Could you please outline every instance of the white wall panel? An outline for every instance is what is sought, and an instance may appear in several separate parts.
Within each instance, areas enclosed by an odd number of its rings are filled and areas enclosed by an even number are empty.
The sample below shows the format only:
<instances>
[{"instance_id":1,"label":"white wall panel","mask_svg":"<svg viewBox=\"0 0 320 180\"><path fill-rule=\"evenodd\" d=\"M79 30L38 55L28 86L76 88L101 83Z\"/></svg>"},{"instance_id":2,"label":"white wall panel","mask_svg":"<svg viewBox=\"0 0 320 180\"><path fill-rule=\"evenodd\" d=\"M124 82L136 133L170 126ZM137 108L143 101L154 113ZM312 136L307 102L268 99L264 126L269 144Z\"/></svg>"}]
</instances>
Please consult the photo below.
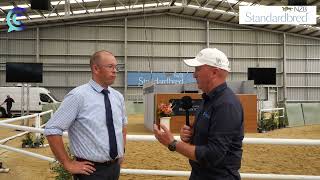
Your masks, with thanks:
<instances>
[{"instance_id":1,"label":"white wall panel","mask_svg":"<svg viewBox=\"0 0 320 180\"><path fill-rule=\"evenodd\" d=\"M309 100L308 95L308 90L307 90L304 88L289 88L289 90L287 92L288 96L288 100L297 100L301 101L305 100Z\"/></svg>"},{"instance_id":2,"label":"white wall panel","mask_svg":"<svg viewBox=\"0 0 320 180\"><path fill-rule=\"evenodd\" d=\"M35 41L33 40L11 40L9 41L8 42L8 48L7 52L10 54L20 54L35 55Z\"/></svg>"},{"instance_id":3,"label":"white wall panel","mask_svg":"<svg viewBox=\"0 0 320 180\"><path fill-rule=\"evenodd\" d=\"M298 44L314 44L319 45L319 40L309 39L310 38L305 38L294 36L287 35L286 38L287 40L286 41L287 43Z\"/></svg>"},{"instance_id":4,"label":"white wall panel","mask_svg":"<svg viewBox=\"0 0 320 180\"><path fill-rule=\"evenodd\" d=\"M27 29L25 30L17 32L15 31L8 33L6 30L4 33L0 33L4 35L0 36L1 37L6 37L10 39L11 38L19 39L22 38L28 38L35 39L36 35L36 29Z\"/></svg>"},{"instance_id":5,"label":"white wall panel","mask_svg":"<svg viewBox=\"0 0 320 180\"><path fill-rule=\"evenodd\" d=\"M1 54L8 53L8 50L9 40L5 39L0 39L0 52Z\"/></svg>"},{"instance_id":6,"label":"white wall panel","mask_svg":"<svg viewBox=\"0 0 320 180\"><path fill-rule=\"evenodd\" d=\"M6 80L6 72L4 71L0 71L0 84L3 84L1 85L5 84Z\"/></svg>"},{"instance_id":7,"label":"white wall panel","mask_svg":"<svg viewBox=\"0 0 320 180\"><path fill-rule=\"evenodd\" d=\"M64 88L67 84L67 72L44 72L43 75L43 81L42 85L45 86L52 86L57 87L62 86Z\"/></svg>"},{"instance_id":8,"label":"white wall panel","mask_svg":"<svg viewBox=\"0 0 320 180\"><path fill-rule=\"evenodd\" d=\"M277 72L281 72L283 71L282 66L283 63L281 59L259 59L259 67L268 67L277 68Z\"/></svg>"},{"instance_id":9,"label":"white wall panel","mask_svg":"<svg viewBox=\"0 0 320 180\"><path fill-rule=\"evenodd\" d=\"M67 76L66 79L67 86L77 86L87 83L91 78L91 72L67 72L66 75Z\"/></svg>"},{"instance_id":10,"label":"white wall panel","mask_svg":"<svg viewBox=\"0 0 320 180\"><path fill-rule=\"evenodd\" d=\"M100 39L105 39L120 40L124 40L124 27L94 27L98 30L94 31L98 34L95 35L95 38Z\"/></svg>"},{"instance_id":11,"label":"white wall panel","mask_svg":"<svg viewBox=\"0 0 320 180\"><path fill-rule=\"evenodd\" d=\"M229 59L231 68L232 73L233 72L247 72L247 69L250 67L257 67L257 61L254 59L246 59L248 60L240 59Z\"/></svg>"},{"instance_id":12,"label":"white wall panel","mask_svg":"<svg viewBox=\"0 0 320 180\"><path fill-rule=\"evenodd\" d=\"M304 75L302 74L288 74L287 77L287 85L290 86L305 86L306 84L306 79Z\"/></svg>"},{"instance_id":13,"label":"white wall panel","mask_svg":"<svg viewBox=\"0 0 320 180\"><path fill-rule=\"evenodd\" d=\"M270 32L256 31L257 36L256 36L258 44L259 43L278 43L282 44L283 42L282 34L278 34Z\"/></svg>"},{"instance_id":14,"label":"white wall panel","mask_svg":"<svg viewBox=\"0 0 320 180\"><path fill-rule=\"evenodd\" d=\"M93 41L74 41L69 43L69 53L71 54L84 55L88 55L88 54L90 55L94 53L96 49L95 48L95 42Z\"/></svg>"},{"instance_id":15,"label":"white wall panel","mask_svg":"<svg viewBox=\"0 0 320 180\"><path fill-rule=\"evenodd\" d=\"M7 62L22 62L20 63L27 62L36 62L36 58L35 56L31 56L15 55L11 55L3 58L5 60L4 63Z\"/></svg>"},{"instance_id":16,"label":"white wall panel","mask_svg":"<svg viewBox=\"0 0 320 180\"><path fill-rule=\"evenodd\" d=\"M320 59L320 41L319 44L316 46L310 46L306 47L307 58L315 58Z\"/></svg>"},{"instance_id":17,"label":"white wall panel","mask_svg":"<svg viewBox=\"0 0 320 180\"><path fill-rule=\"evenodd\" d=\"M67 48L66 50L67 42L63 41L51 40L41 40L40 43L40 54L43 55L62 55L67 54Z\"/></svg>"},{"instance_id":18,"label":"white wall panel","mask_svg":"<svg viewBox=\"0 0 320 180\"><path fill-rule=\"evenodd\" d=\"M254 45L238 45L233 48L234 49L233 53L234 51L234 57L255 57L259 56L257 54L257 49L258 47Z\"/></svg>"},{"instance_id":19,"label":"white wall panel","mask_svg":"<svg viewBox=\"0 0 320 180\"><path fill-rule=\"evenodd\" d=\"M58 26L56 27L50 27L40 28L39 34L40 38L44 38L57 39L65 39L66 35L66 31L67 32L69 27L67 26Z\"/></svg>"},{"instance_id":20,"label":"white wall panel","mask_svg":"<svg viewBox=\"0 0 320 180\"><path fill-rule=\"evenodd\" d=\"M259 57L275 57L282 58L283 56L283 49L282 51L283 47L282 46L274 45L257 45L259 47L257 47L258 49L258 53Z\"/></svg>"},{"instance_id":21,"label":"white wall panel","mask_svg":"<svg viewBox=\"0 0 320 180\"><path fill-rule=\"evenodd\" d=\"M128 56L153 56L153 50L152 45L151 43L135 42L129 42L128 45L128 53L127 51Z\"/></svg>"},{"instance_id":22,"label":"white wall panel","mask_svg":"<svg viewBox=\"0 0 320 180\"><path fill-rule=\"evenodd\" d=\"M211 43L224 42L232 42L233 40L233 31L229 30L210 30L209 37Z\"/></svg>"},{"instance_id":23,"label":"white wall panel","mask_svg":"<svg viewBox=\"0 0 320 180\"><path fill-rule=\"evenodd\" d=\"M204 42L205 44L207 36L206 35L206 29L199 29L201 30L197 29L193 30L189 29L184 29L180 30L180 37L181 41L197 41Z\"/></svg>"},{"instance_id":24,"label":"white wall panel","mask_svg":"<svg viewBox=\"0 0 320 180\"><path fill-rule=\"evenodd\" d=\"M128 61L128 71L138 71L145 72L143 71L149 72L153 71L154 72L184 72L185 70L182 63L183 63L182 60L175 58L169 58L171 59L163 58L155 58L151 59L145 58L130 58Z\"/></svg>"},{"instance_id":25,"label":"white wall panel","mask_svg":"<svg viewBox=\"0 0 320 180\"><path fill-rule=\"evenodd\" d=\"M81 64L88 65L89 67L90 55L84 56L61 56L57 55L49 56L44 56L44 55L40 57L41 61L42 62L46 64L60 64L62 67L65 64Z\"/></svg>"},{"instance_id":26,"label":"white wall panel","mask_svg":"<svg viewBox=\"0 0 320 180\"><path fill-rule=\"evenodd\" d=\"M94 27L79 26L75 25L68 28L68 38L73 39L96 39L96 37L98 33L98 28Z\"/></svg>"},{"instance_id":27,"label":"white wall panel","mask_svg":"<svg viewBox=\"0 0 320 180\"><path fill-rule=\"evenodd\" d=\"M320 79L319 81L320 77L320 74L308 74L307 77L308 86L319 86L320 88Z\"/></svg>"},{"instance_id":28,"label":"white wall panel","mask_svg":"<svg viewBox=\"0 0 320 180\"><path fill-rule=\"evenodd\" d=\"M91 55L93 54L93 52L100 50L106 50L112 52L114 55L119 56L123 56L124 54L124 43L122 42L110 42L106 41L104 42L97 42L95 47L97 48L93 49L91 48L93 47L90 47L92 52L88 53Z\"/></svg>"},{"instance_id":29,"label":"white wall panel","mask_svg":"<svg viewBox=\"0 0 320 180\"><path fill-rule=\"evenodd\" d=\"M320 94L319 88L309 88L307 89L308 95L308 99L311 100L317 100L315 101L319 100Z\"/></svg>"},{"instance_id":30,"label":"white wall panel","mask_svg":"<svg viewBox=\"0 0 320 180\"><path fill-rule=\"evenodd\" d=\"M206 44L194 43L184 43L186 44L181 44L181 48L180 46L181 52L180 51L181 57L188 58L192 58L196 56L200 50L204 49L205 47L206 49Z\"/></svg>"},{"instance_id":31,"label":"white wall panel","mask_svg":"<svg viewBox=\"0 0 320 180\"><path fill-rule=\"evenodd\" d=\"M317 60L308 60L307 63L305 63L307 67L305 68L309 71L307 72L319 72L320 74L320 58Z\"/></svg>"},{"instance_id":32,"label":"white wall panel","mask_svg":"<svg viewBox=\"0 0 320 180\"><path fill-rule=\"evenodd\" d=\"M306 52L306 48L303 46L289 46L288 44L287 49L287 58L305 58L307 53Z\"/></svg>"},{"instance_id":33,"label":"white wall panel","mask_svg":"<svg viewBox=\"0 0 320 180\"><path fill-rule=\"evenodd\" d=\"M290 72L305 72L306 66L306 61L298 60L288 60L287 63L287 71Z\"/></svg>"},{"instance_id":34,"label":"white wall panel","mask_svg":"<svg viewBox=\"0 0 320 180\"><path fill-rule=\"evenodd\" d=\"M233 40L235 42L248 42L253 43L257 42L257 36L255 31L251 30L247 31L234 31Z\"/></svg>"}]
</instances>

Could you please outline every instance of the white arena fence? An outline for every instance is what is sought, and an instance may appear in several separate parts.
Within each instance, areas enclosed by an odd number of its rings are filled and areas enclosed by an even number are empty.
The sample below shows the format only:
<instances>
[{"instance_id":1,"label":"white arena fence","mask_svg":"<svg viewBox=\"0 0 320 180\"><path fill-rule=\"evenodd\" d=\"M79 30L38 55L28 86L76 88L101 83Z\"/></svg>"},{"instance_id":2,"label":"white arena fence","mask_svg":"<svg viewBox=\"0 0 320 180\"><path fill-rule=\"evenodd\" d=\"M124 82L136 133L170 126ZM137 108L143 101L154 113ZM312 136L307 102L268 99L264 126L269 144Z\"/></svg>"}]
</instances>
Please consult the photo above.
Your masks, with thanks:
<instances>
[{"instance_id":1,"label":"white arena fence","mask_svg":"<svg viewBox=\"0 0 320 180\"><path fill-rule=\"evenodd\" d=\"M41 125L41 116L48 113L52 114L52 110L36 114L4 120L0 121L0 127L3 127L25 131L27 131L19 134L20 136L25 134L29 132L34 132L37 134L43 133L44 129L40 128L46 124ZM244 138L243 143L246 144L261 144L294 145L303 145L320 146L320 140L308 139L285 139L263 138ZM260 179L266 179L289 180L320 180L320 176L298 175L267 174L241 173L241 178ZM190 176L190 171L182 171L160 170L134 169L121 169L121 173L125 174L148 175L171 176ZM11 147L2 144L13 138L18 137L18 135L16 135L5 139L0 140L0 148L24 154L33 157L37 158L51 162L57 161L53 158L34 153L17 148ZM157 141L153 135L127 135L127 141L147 141L152 142ZM9 124L7 123L29 119L31 118L35 118L35 127L31 127ZM179 139L179 136L175 136L176 139ZM66 131L63 136L67 136Z\"/></svg>"}]
</instances>

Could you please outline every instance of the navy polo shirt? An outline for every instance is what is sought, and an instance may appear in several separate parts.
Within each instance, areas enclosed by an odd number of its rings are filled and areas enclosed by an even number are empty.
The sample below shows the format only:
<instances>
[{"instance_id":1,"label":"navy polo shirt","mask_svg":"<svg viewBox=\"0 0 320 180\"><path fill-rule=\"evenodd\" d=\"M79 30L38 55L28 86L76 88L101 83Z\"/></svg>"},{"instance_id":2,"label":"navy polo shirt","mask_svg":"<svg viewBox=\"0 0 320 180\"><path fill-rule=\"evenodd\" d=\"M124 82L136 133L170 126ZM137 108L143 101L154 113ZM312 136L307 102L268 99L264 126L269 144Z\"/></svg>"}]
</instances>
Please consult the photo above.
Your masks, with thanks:
<instances>
[{"instance_id":1,"label":"navy polo shirt","mask_svg":"<svg viewBox=\"0 0 320 180\"><path fill-rule=\"evenodd\" d=\"M191 160L189 161L192 167L192 170L190 180L233 180L240 179L239 170L241 166L242 150L242 141L244 137L243 124L243 110L239 100L229 87L224 83L214 89L209 93L203 95L203 101L196 115L196 120L194 126L193 125L194 131L191 141L196 147L195 149L196 161Z\"/></svg>"}]
</instances>

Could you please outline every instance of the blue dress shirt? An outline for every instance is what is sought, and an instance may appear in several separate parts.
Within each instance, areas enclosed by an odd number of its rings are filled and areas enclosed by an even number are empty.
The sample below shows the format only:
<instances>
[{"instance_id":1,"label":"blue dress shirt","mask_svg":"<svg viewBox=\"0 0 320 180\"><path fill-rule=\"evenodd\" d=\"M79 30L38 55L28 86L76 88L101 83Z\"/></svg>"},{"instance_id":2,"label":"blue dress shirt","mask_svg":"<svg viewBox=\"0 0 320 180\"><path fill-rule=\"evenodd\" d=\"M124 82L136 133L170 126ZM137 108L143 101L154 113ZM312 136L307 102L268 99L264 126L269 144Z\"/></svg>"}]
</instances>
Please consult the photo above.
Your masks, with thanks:
<instances>
[{"instance_id":1,"label":"blue dress shirt","mask_svg":"<svg viewBox=\"0 0 320 180\"><path fill-rule=\"evenodd\" d=\"M44 135L62 135L63 131L68 131L71 153L77 157L96 162L103 162L111 160L109 153L109 138L106 123L106 117L104 100L104 96L101 92L104 88L94 81L90 79L89 83L79 86L69 92L65 97L59 108L48 122L45 128ZM117 143L118 157L122 157L124 153L123 127L128 123L126 115L124 99L121 93L110 87L108 87L111 106Z\"/></svg>"}]
</instances>

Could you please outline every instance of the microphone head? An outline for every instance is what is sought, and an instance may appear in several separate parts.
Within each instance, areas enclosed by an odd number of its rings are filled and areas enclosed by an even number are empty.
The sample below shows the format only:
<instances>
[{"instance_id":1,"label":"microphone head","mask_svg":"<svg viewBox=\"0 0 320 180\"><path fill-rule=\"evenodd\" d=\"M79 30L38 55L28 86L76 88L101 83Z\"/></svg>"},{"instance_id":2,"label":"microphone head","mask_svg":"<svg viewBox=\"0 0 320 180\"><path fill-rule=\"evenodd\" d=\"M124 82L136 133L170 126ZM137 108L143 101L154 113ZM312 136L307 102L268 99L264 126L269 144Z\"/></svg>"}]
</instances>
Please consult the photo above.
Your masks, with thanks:
<instances>
[{"instance_id":1,"label":"microphone head","mask_svg":"<svg viewBox=\"0 0 320 180\"><path fill-rule=\"evenodd\" d=\"M181 98L182 102L182 108L186 110L190 109L191 108L193 104L192 103L192 98L189 96L185 96Z\"/></svg>"}]
</instances>

